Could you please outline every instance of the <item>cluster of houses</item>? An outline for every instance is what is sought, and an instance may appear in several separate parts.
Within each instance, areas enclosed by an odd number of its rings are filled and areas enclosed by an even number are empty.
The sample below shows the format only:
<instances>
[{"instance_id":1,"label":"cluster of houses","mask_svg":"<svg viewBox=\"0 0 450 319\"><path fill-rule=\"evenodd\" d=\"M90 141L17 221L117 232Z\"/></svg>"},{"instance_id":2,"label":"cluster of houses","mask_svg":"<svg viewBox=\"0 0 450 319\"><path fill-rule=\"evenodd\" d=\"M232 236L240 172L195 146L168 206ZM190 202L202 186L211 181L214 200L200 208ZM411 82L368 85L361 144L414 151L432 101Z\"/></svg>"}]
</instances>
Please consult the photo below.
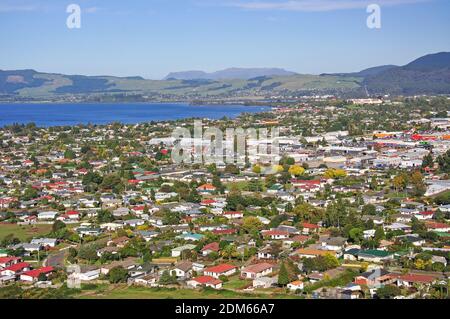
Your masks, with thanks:
<instances>
[{"instance_id":1,"label":"cluster of houses","mask_svg":"<svg viewBox=\"0 0 450 319\"><path fill-rule=\"evenodd\" d=\"M417 199L408 196L408 187L404 187L405 196L395 197L399 205L391 206L392 177L385 174L389 170L422 170L426 198L450 191L450 179L440 171L437 163L423 168L424 157L432 153L434 159L450 150L450 118L428 119L430 126L440 128L420 135L413 130L396 132L376 131L358 141L346 131L336 131L303 138L286 133L278 142L284 158L293 159L295 165L303 165L307 173L281 180L282 172L274 173L275 181L256 190L250 188L239 190L240 197L269 198L271 205L245 205L231 210L230 194L236 192L229 185L248 185L254 182L264 183L264 177L252 167L240 167L237 172L219 163L214 168L221 173L217 175L205 166L187 168L171 164L166 156L174 141L159 137L149 139L139 134L134 140L142 148L130 151L130 146L124 147L122 156L112 153L108 156L93 153L86 159L82 144L101 145L111 139L121 140L121 135L140 132L141 126L100 126L93 135L89 128L80 128L70 154L56 149L30 158L27 148L46 145L57 139L57 134L38 128L33 138L5 130L1 131L3 150L0 154L0 220L26 227L64 223L80 242L69 242L78 249L86 242L107 241L95 251L98 258L112 255L118 257L103 264L79 261L79 268L70 271L68 280L97 281L107 277L112 268L121 267L127 270L127 283L152 287L165 285L162 280L167 272L181 288L237 289L227 282L242 282L241 290L278 289L282 286L290 293L301 293L305 288L343 275L350 269L363 269L344 286L325 290L318 285L314 292L316 298L361 298L368 295L363 291L367 286L371 296L376 296L377 289L386 285L394 285L403 289L431 286L448 280L450 245L449 204ZM5 245L0 256L0 285L12 282L35 283L46 279L55 269L50 266L33 267L30 261L41 251L59 250L59 244L70 241L43 234L27 241ZM324 211L336 202L336 194L359 194L344 197L358 211L360 220L366 225L357 239L334 233L339 227L331 227L323 220L299 219L303 213L292 209L305 202L312 210ZM102 175L122 168L123 161L135 160L121 190L105 190L98 186L92 193L85 180L92 173ZM143 239L149 252L157 257L145 262L139 257L121 257L121 253L136 236ZM429 267L401 269L399 260L417 261L421 253L430 254ZM324 270L308 270L310 260L335 259L339 264ZM185 200L175 186L179 182L195 186L191 191L197 196L195 200ZM141 167L142 159L152 159L159 168L154 170ZM375 241L378 231L392 236L377 241L373 248L362 243ZM244 231L243 226L251 217L256 226L252 233ZM287 283L283 278L287 261L293 265ZM424 232L418 232L414 225L418 221L424 228ZM357 182L348 183L338 182L347 177ZM23 251L22 256L14 257L10 252ZM332 175L335 171L344 172L340 178ZM156 126L162 130L170 126L162 123ZM102 220L101 215L109 211L108 220ZM176 216L175 220L166 217L167 213ZM363 211L366 206L373 208L371 212ZM275 224L276 217L281 215L283 219ZM377 186L369 185L375 179ZM255 164L260 159L251 159Z\"/></svg>"}]
</instances>

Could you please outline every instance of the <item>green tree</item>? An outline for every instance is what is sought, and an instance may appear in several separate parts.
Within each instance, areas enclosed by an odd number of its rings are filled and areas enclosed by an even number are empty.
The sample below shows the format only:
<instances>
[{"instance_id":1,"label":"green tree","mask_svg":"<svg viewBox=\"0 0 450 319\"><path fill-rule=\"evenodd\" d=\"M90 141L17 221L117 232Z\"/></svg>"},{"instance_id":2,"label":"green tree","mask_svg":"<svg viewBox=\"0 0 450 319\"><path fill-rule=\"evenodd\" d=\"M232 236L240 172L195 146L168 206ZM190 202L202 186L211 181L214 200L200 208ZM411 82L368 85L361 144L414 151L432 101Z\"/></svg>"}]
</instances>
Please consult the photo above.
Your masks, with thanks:
<instances>
[{"instance_id":1,"label":"green tree","mask_svg":"<svg viewBox=\"0 0 450 319\"><path fill-rule=\"evenodd\" d=\"M376 292L378 298L383 299L390 299L401 294L401 290L399 287L392 285L385 285L385 286L378 288Z\"/></svg>"},{"instance_id":2,"label":"green tree","mask_svg":"<svg viewBox=\"0 0 450 319\"><path fill-rule=\"evenodd\" d=\"M110 283L123 283L127 281L128 275L128 271L121 266L118 266L111 269L108 274L108 279Z\"/></svg>"},{"instance_id":3,"label":"green tree","mask_svg":"<svg viewBox=\"0 0 450 319\"><path fill-rule=\"evenodd\" d=\"M278 276L278 285L282 286L286 286L290 281L289 278L289 274L284 262L282 262Z\"/></svg>"}]
</instances>

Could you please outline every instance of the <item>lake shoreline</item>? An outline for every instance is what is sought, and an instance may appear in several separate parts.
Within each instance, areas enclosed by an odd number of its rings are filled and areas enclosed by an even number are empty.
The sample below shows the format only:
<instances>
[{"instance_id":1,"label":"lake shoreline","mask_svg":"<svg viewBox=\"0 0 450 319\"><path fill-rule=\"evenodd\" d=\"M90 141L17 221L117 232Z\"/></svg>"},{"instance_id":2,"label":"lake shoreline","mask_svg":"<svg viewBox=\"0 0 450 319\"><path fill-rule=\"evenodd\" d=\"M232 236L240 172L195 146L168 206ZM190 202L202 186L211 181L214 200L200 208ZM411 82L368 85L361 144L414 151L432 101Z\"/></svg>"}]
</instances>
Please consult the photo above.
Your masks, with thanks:
<instances>
[{"instance_id":1,"label":"lake shoreline","mask_svg":"<svg viewBox=\"0 0 450 319\"><path fill-rule=\"evenodd\" d=\"M165 122L192 119L206 119L215 120L226 117L233 119L245 113L257 113L271 111L272 106L230 104L196 105L184 103L147 103L34 103L20 104L0 103L0 127L16 124L22 124L24 125L32 123L39 127L75 126L80 125L107 125L112 123L135 124L153 122Z\"/></svg>"}]
</instances>

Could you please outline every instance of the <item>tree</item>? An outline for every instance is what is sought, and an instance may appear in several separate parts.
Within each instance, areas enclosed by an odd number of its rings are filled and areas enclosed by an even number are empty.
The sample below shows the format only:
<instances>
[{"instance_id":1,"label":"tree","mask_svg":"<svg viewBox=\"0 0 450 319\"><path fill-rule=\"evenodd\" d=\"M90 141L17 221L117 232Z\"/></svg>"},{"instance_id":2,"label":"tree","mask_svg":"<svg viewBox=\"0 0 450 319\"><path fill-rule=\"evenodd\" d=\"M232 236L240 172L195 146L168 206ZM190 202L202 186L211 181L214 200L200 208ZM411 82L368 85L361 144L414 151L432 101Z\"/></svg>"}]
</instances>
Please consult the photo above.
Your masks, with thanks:
<instances>
[{"instance_id":1,"label":"tree","mask_svg":"<svg viewBox=\"0 0 450 319\"><path fill-rule=\"evenodd\" d=\"M258 231L262 229L263 227L263 225L261 221L256 217L251 216L249 217L244 218L242 226L242 230L243 228L247 233L251 233L251 232L256 230Z\"/></svg>"},{"instance_id":2,"label":"tree","mask_svg":"<svg viewBox=\"0 0 450 319\"><path fill-rule=\"evenodd\" d=\"M404 176L402 175L399 175L395 176L392 182L392 185L393 187L396 191L403 190L406 188L407 184L407 182Z\"/></svg>"},{"instance_id":3,"label":"tree","mask_svg":"<svg viewBox=\"0 0 450 319\"><path fill-rule=\"evenodd\" d=\"M447 150L446 153L445 153L437 158L437 162L439 166L440 171L441 171L444 173L450 173L450 150Z\"/></svg>"},{"instance_id":4,"label":"tree","mask_svg":"<svg viewBox=\"0 0 450 319\"><path fill-rule=\"evenodd\" d=\"M374 236L374 240L378 242L379 242L384 239L385 239L385 233L383 228L382 227L378 227L375 232Z\"/></svg>"},{"instance_id":5,"label":"tree","mask_svg":"<svg viewBox=\"0 0 450 319\"><path fill-rule=\"evenodd\" d=\"M23 200L27 201L35 198L38 197L38 193L37 190L31 187L27 187L24 191L24 193L22 197L22 201Z\"/></svg>"},{"instance_id":6,"label":"tree","mask_svg":"<svg viewBox=\"0 0 450 319\"><path fill-rule=\"evenodd\" d=\"M52 228L52 232L55 233L61 230L62 229L66 228L66 224L63 222L59 220L57 220L53 223Z\"/></svg>"},{"instance_id":7,"label":"tree","mask_svg":"<svg viewBox=\"0 0 450 319\"><path fill-rule=\"evenodd\" d=\"M127 281L128 275L128 271L121 266L116 266L118 267L114 267L109 271L108 275L108 279L110 283L123 283Z\"/></svg>"},{"instance_id":8,"label":"tree","mask_svg":"<svg viewBox=\"0 0 450 319\"><path fill-rule=\"evenodd\" d=\"M231 244L230 244L223 248L223 249L221 253L222 255L222 257L227 258L229 259L234 258L238 256L237 250L235 245Z\"/></svg>"},{"instance_id":9,"label":"tree","mask_svg":"<svg viewBox=\"0 0 450 319\"><path fill-rule=\"evenodd\" d=\"M252 171L256 174L261 174L262 170L261 166L257 164L255 164L252 169Z\"/></svg>"},{"instance_id":10,"label":"tree","mask_svg":"<svg viewBox=\"0 0 450 319\"><path fill-rule=\"evenodd\" d=\"M360 243L362 241L363 237L363 230L360 228L352 228L349 232L349 237L352 241L352 242L356 243Z\"/></svg>"},{"instance_id":11,"label":"tree","mask_svg":"<svg viewBox=\"0 0 450 319\"><path fill-rule=\"evenodd\" d=\"M427 167L432 168L434 166L434 162L433 157L431 153L428 153L428 154L424 156L422 164L422 168L426 168Z\"/></svg>"},{"instance_id":12,"label":"tree","mask_svg":"<svg viewBox=\"0 0 450 319\"><path fill-rule=\"evenodd\" d=\"M376 215L376 207L372 204L368 204L364 206L362 210L363 214L368 215Z\"/></svg>"},{"instance_id":13,"label":"tree","mask_svg":"<svg viewBox=\"0 0 450 319\"><path fill-rule=\"evenodd\" d=\"M64 154L64 158L67 159L75 159L76 157L76 155L74 151L70 149L67 149Z\"/></svg>"},{"instance_id":14,"label":"tree","mask_svg":"<svg viewBox=\"0 0 450 319\"><path fill-rule=\"evenodd\" d=\"M399 287L392 285L385 285L385 286L378 288L376 292L378 298L383 299L390 299L401 294L401 290Z\"/></svg>"},{"instance_id":15,"label":"tree","mask_svg":"<svg viewBox=\"0 0 450 319\"><path fill-rule=\"evenodd\" d=\"M114 221L114 217L112 213L107 210L99 210L97 214L97 221L100 223L106 223Z\"/></svg>"},{"instance_id":16,"label":"tree","mask_svg":"<svg viewBox=\"0 0 450 319\"><path fill-rule=\"evenodd\" d=\"M38 276L38 281L42 282L43 281L47 281L47 275L44 273L40 273Z\"/></svg>"},{"instance_id":17,"label":"tree","mask_svg":"<svg viewBox=\"0 0 450 319\"><path fill-rule=\"evenodd\" d=\"M426 187L422 173L420 171L416 171L412 173L411 178L411 183L413 186L413 195L418 196L422 196L426 191Z\"/></svg>"},{"instance_id":18,"label":"tree","mask_svg":"<svg viewBox=\"0 0 450 319\"><path fill-rule=\"evenodd\" d=\"M334 169L330 168L332 169L327 169L324 175L325 178L334 179L339 179L343 178L347 176L347 172L345 170L341 169Z\"/></svg>"},{"instance_id":19,"label":"tree","mask_svg":"<svg viewBox=\"0 0 450 319\"><path fill-rule=\"evenodd\" d=\"M162 285L166 285L175 284L177 281L175 276L171 275L169 271L167 270L165 270L162 274L159 280L159 283Z\"/></svg>"},{"instance_id":20,"label":"tree","mask_svg":"<svg viewBox=\"0 0 450 319\"><path fill-rule=\"evenodd\" d=\"M289 274L286 267L284 262L282 262L278 276L278 285L282 286L286 286L290 281L289 278Z\"/></svg>"},{"instance_id":21,"label":"tree","mask_svg":"<svg viewBox=\"0 0 450 319\"><path fill-rule=\"evenodd\" d=\"M305 170L302 166L298 165L292 165L289 169L289 173L294 176L300 176L304 174Z\"/></svg>"}]
</instances>

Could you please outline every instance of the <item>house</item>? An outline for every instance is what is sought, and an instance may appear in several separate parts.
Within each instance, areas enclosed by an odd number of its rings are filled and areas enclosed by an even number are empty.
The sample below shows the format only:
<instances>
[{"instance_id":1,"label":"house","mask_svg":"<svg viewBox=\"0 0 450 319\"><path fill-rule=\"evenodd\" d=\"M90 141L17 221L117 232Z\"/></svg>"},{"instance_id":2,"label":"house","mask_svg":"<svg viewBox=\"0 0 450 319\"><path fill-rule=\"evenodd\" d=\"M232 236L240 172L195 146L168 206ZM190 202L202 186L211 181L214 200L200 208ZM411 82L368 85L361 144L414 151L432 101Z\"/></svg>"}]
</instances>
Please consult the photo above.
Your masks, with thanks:
<instances>
[{"instance_id":1,"label":"house","mask_svg":"<svg viewBox=\"0 0 450 319\"><path fill-rule=\"evenodd\" d=\"M48 267L44 267L37 269L27 271L20 275L20 279L21 281L30 282L32 283L38 281L39 277L42 275L48 277L48 275L54 271L54 268L50 266L46 266Z\"/></svg>"},{"instance_id":2,"label":"house","mask_svg":"<svg viewBox=\"0 0 450 319\"><path fill-rule=\"evenodd\" d=\"M197 188L197 192L201 194L208 194L212 193L216 191L216 187L211 184L204 184L198 187Z\"/></svg>"},{"instance_id":3,"label":"house","mask_svg":"<svg viewBox=\"0 0 450 319\"><path fill-rule=\"evenodd\" d=\"M304 283L301 281L299 279L288 284L287 287L290 291L296 292L298 290L303 290L304 286Z\"/></svg>"},{"instance_id":4,"label":"house","mask_svg":"<svg viewBox=\"0 0 450 319\"><path fill-rule=\"evenodd\" d=\"M266 246L258 251L257 256L258 259L275 259L276 255L274 252L273 248L270 246Z\"/></svg>"},{"instance_id":5,"label":"house","mask_svg":"<svg viewBox=\"0 0 450 319\"><path fill-rule=\"evenodd\" d=\"M374 287L381 286L393 283L393 279L389 272L381 268L377 268L370 271L365 272L359 275L354 278L354 283L360 285L365 285L370 287Z\"/></svg>"},{"instance_id":6,"label":"house","mask_svg":"<svg viewBox=\"0 0 450 319\"><path fill-rule=\"evenodd\" d=\"M201 234L185 233L180 235L176 237L182 239L183 239L187 241L198 241L200 240L205 236Z\"/></svg>"},{"instance_id":7,"label":"house","mask_svg":"<svg viewBox=\"0 0 450 319\"><path fill-rule=\"evenodd\" d=\"M131 220L126 220L123 222L124 224L134 228L145 224L145 221L142 219L129 219Z\"/></svg>"},{"instance_id":8,"label":"house","mask_svg":"<svg viewBox=\"0 0 450 319\"><path fill-rule=\"evenodd\" d=\"M371 249L373 250L361 250L356 253L357 257L359 261L366 261L371 262L378 263L394 259L394 254L390 252L381 250L375 250Z\"/></svg>"},{"instance_id":9,"label":"house","mask_svg":"<svg viewBox=\"0 0 450 319\"><path fill-rule=\"evenodd\" d=\"M431 285L437 279L433 276L420 274L405 274L403 275L397 275L396 280L397 286L402 287L413 287L416 285Z\"/></svg>"},{"instance_id":10,"label":"house","mask_svg":"<svg viewBox=\"0 0 450 319\"><path fill-rule=\"evenodd\" d=\"M31 270L31 265L25 262L21 262L12 265L1 270L0 273L3 276L14 276L18 274L19 273L25 272Z\"/></svg>"},{"instance_id":11,"label":"house","mask_svg":"<svg viewBox=\"0 0 450 319\"><path fill-rule=\"evenodd\" d=\"M196 245L190 244L186 244L188 245L182 245L184 246L177 247L171 250L171 256L174 257L180 257L182 252L182 251L187 250L191 251L192 250L196 248Z\"/></svg>"},{"instance_id":12,"label":"house","mask_svg":"<svg viewBox=\"0 0 450 319\"><path fill-rule=\"evenodd\" d=\"M321 245L323 249L330 250L338 252L342 251L347 243L347 239L342 237L326 237L328 238L324 238L320 239Z\"/></svg>"},{"instance_id":13,"label":"house","mask_svg":"<svg viewBox=\"0 0 450 319\"><path fill-rule=\"evenodd\" d=\"M285 231L275 230L266 230L261 232L263 236L264 237L268 237L271 239L276 240L281 239L285 239L289 238L289 232Z\"/></svg>"},{"instance_id":14,"label":"house","mask_svg":"<svg viewBox=\"0 0 450 319\"><path fill-rule=\"evenodd\" d=\"M437 222L425 222L425 224L427 228L427 230L431 231L446 232L450 232L450 224L448 224Z\"/></svg>"},{"instance_id":15,"label":"house","mask_svg":"<svg viewBox=\"0 0 450 319\"><path fill-rule=\"evenodd\" d=\"M42 212L38 213L37 218L40 220L54 220L58 214L58 212L50 211L46 212Z\"/></svg>"},{"instance_id":16,"label":"house","mask_svg":"<svg viewBox=\"0 0 450 319\"><path fill-rule=\"evenodd\" d=\"M100 275L100 269L92 269L92 267L88 267L88 268L81 272L72 274L76 278L81 281L90 281L98 279Z\"/></svg>"},{"instance_id":17,"label":"house","mask_svg":"<svg viewBox=\"0 0 450 319\"><path fill-rule=\"evenodd\" d=\"M65 214L69 217L70 220L76 221L80 219L80 213L76 211L69 211Z\"/></svg>"},{"instance_id":18,"label":"house","mask_svg":"<svg viewBox=\"0 0 450 319\"><path fill-rule=\"evenodd\" d=\"M216 278L211 276L206 275L204 276L197 277L191 280L187 281L187 285L190 287L196 288L200 286L211 287L209 288L217 289L221 289L222 287L222 281Z\"/></svg>"},{"instance_id":19,"label":"house","mask_svg":"<svg viewBox=\"0 0 450 319\"><path fill-rule=\"evenodd\" d=\"M238 219L243 218L243 214L242 212L232 211L227 211L223 213L223 216L227 218L228 219Z\"/></svg>"},{"instance_id":20,"label":"house","mask_svg":"<svg viewBox=\"0 0 450 319\"><path fill-rule=\"evenodd\" d=\"M32 239L30 243L33 244L40 245L43 247L49 247L53 248L57 246L58 241L57 239L49 238L39 238L35 239Z\"/></svg>"},{"instance_id":21,"label":"house","mask_svg":"<svg viewBox=\"0 0 450 319\"><path fill-rule=\"evenodd\" d=\"M318 225L309 223L301 223L302 233L306 235L313 233L317 233L320 229L320 227Z\"/></svg>"},{"instance_id":22,"label":"house","mask_svg":"<svg viewBox=\"0 0 450 319\"><path fill-rule=\"evenodd\" d=\"M9 267L22 261L21 258L17 257L0 257L0 269L3 269Z\"/></svg>"},{"instance_id":23,"label":"house","mask_svg":"<svg viewBox=\"0 0 450 319\"><path fill-rule=\"evenodd\" d=\"M211 276L215 278L219 278L221 276L230 276L236 273L237 267L232 265L226 264L220 264L220 265L209 267L204 269L204 274L207 276Z\"/></svg>"},{"instance_id":24,"label":"house","mask_svg":"<svg viewBox=\"0 0 450 319\"><path fill-rule=\"evenodd\" d=\"M193 268L192 262L187 261L183 261L176 264L173 270L171 270L171 274L174 275L178 278L187 278L191 277L192 273L192 266Z\"/></svg>"},{"instance_id":25,"label":"house","mask_svg":"<svg viewBox=\"0 0 450 319\"><path fill-rule=\"evenodd\" d=\"M106 275L107 275L112 268L118 267L122 267L127 270L130 270L134 268L138 265L137 259L132 257L130 257L120 261L114 261L111 263L106 265L102 265L100 269L101 274Z\"/></svg>"},{"instance_id":26,"label":"house","mask_svg":"<svg viewBox=\"0 0 450 319\"><path fill-rule=\"evenodd\" d=\"M158 232L152 231L137 231L137 234L141 236L146 242L148 242L152 239L158 236L159 234Z\"/></svg>"},{"instance_id":27,"label":"house","mask_svg":"<svg viewBox=\"0 0 450 319\"><path fill-rule=\"evenodd\" d=\"M113 246L121 248L125 247L126 245L130 240L128 237L123 236L111 240L107 242L107 246Z\"/></svg>"},{"instance_id":28,"label":"house","mask_svg":"<svg viewBox=\"0 0 450 319\"><path fill-rule=\"evenodd\" d=\"M206 256L213 252L219 252L219 243L215 242L208 244L204 246L201 250L202 255L205 256Z\"/></svg>"},{"instance_id":29,"label":"house","mask_svg":"<svg viewBox=\"0 0 450 319\"><path fill-rule=\"evenodd\" d=\"M135 278L134 277L133 283L138 285L149 286L155 285L157 281L157 277L153 274L149 274L147 275L143 275L139 277Z\"/></svg>"},{"instance_id":30,"label":"house","mask_svg":"<svg viewBox=\"0 0 450 319\"><path fill-rule=\"evenodd\" d=\"M241 275L239 276L243 279L254 279L269 275L273 272L274 265L267 263L260 263L258 264L254 264L246 267L241 270Z\"/></svg>"}]
</instances>

